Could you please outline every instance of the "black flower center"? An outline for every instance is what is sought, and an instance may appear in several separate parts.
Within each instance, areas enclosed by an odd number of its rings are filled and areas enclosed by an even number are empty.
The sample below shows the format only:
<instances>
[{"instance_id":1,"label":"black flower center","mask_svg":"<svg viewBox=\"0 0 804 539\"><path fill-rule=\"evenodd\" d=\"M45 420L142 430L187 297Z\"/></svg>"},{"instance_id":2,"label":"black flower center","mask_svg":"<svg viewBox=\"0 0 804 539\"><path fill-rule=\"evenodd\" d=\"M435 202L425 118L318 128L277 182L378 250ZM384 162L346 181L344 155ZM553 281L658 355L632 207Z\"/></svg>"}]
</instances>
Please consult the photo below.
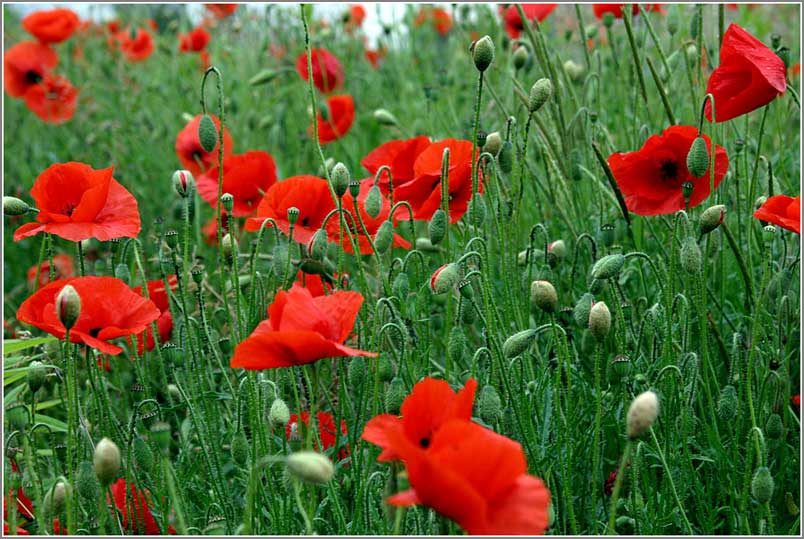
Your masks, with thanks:
<instances>
[{"instance_id":1,"label":"black flower center","mask_svg":"<svg viewBox=\"0 0 804 539\"><path fill-rule=\"evenodd\" d=\"M303 218L301 222L301 226L305 227L309 224L310 218L311 217L307 216Z\"/></svg>"},{"instance_id":2,"label":"black flower center","mask_svg":"<svg viewBox=\"0 0 804 539\"><path fill-rule=\"evenodd\" d=\"M76 207L76 204L72 203L67 203L64 207L61 213L67 216L71 216L74 211Z\"/></svg>"},{"instance_id":3,"label":"black flower center","mask_svg":"<svg viewBox=\"0 0 804 539\"><path fill-rule=\"evenodd\" d=\"M672 181L676 180L678 172L678 164L675 160L671 159L662 159L659 164L660 174L663 181Z\"/></svg>"},{"instance_id":4,"label":"black flower center","mask_svg":"<svg viewBox=\"0 0 804 539\"><path fill-rule=\"evenodd\" d=\"M88 333L94 338L97 338L102 328L98 327L90 329Z\"/></svg>"},{"instance_id":5,"label":"black flower center","mask_svg":"<svg viewBox=\"0 0 804 539\"><path fill-rule=\"evenodd\" d=\"M41 74L33 70L26 71L25 77L27 81L33 84L36 84L42 81L43 78Z\"/></svg>"},{"instance_id":6,"label":"black flower center","mask_svg":"<svg viewBox=\"0 0 804 539\"><path fill-rule=\"evenodd\" d=\"M429 447L430 443L430 439L428 437L424 437L420 439L419 444L421 447L425 449Z\"/></svg>"}]
</instances>

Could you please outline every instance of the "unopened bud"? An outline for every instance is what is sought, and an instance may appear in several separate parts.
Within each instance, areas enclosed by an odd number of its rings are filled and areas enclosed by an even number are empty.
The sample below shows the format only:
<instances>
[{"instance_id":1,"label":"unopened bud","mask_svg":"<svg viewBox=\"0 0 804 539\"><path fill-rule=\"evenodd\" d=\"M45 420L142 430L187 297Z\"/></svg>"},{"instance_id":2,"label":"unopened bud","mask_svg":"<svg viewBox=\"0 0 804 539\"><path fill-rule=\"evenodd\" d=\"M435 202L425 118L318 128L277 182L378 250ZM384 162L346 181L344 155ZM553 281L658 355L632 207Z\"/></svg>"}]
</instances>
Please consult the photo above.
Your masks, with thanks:
<instances>
[{"instance_id":1,"label":"unopened bud","mask_svg":"<svg viewBox=\"0 0 804 539\"><path fill-rule=\"evenodd\" d=\"M29 212L31 208L28 204L19 198L7 196L3 196L3 211L6 216L18 216L23 215Z\"/></svg>"},{"instance_id":2,"label":"unopened bud","mask_svg":"<svg viewBox=\"0 0 804 539\"><path fill-rule=\"evenodd\" d=\"M68 284L63 287L56 299L56 309L58 317L65 329L69 330L74 326L80 315L81 309L81 302L80 297L74 287Z\"/></svg>"},{"instance_id":3,"label":"unopened bud","mask_svg":"<svg viewBox=\"0 0 804 539\"><path fill-rule=\"evenodd\" d=\"M393 126L400 125L396 117L386 109L376 109L373 114L374 120L381 125L389 126Z\"/></svg>"},{"instance_id":4,"label":"unopened bud","mask_svg":"<svg viewBox=\"0 0 804 539\"><path fill-rule=\"evenodd\" d=\"M269 411L269 418L272 425L277 426L285 426L290 420L290 411L284 400L278 398L273 401Z\"/></svg>"},{"instance_id":5,"label":"unopened bud","mask_svg":"<svg viewBox=\"0 0 804 539\"><path fill-rule=\"evenodd\" d=\"M690 236L683 241L680 251L680 255L681 265L686 272L691 275L696 275L702 270L702 254L696 239Z\"/></svg>"},{"instance_id":6,"label":"unopened bud","mask_svg":"<svg viewBox=\"0 0 804 539\"><path fill-rule=\"evenodd\" d=\"M446 235L447 223L447 217L446 212L439 207L434 213L429 222L428 229L430 241L432 245L436 245L442 241Z\"/></svg>"},{"instance_id":7,"label":"unopened bud","mask_svg":"<svg viewBox=\"0 0 804 539\"><path fill-rule=\"evenodd\" d=\"M331 181L333 189L335 192L336 196L341 197L345 194L348 188L351 177L348 169L343 163L339 162L332 168L331 175Z\"/></svg>"},{"instance_id":8,"label":"unopened bud","mask_svg":"<svg viewBox=\"0 0 804 539\"><path fill-rule=\"evenodd\" d=\"M610 29L614 22L615 18L615 17L614 13L610 12L605 12L602 17L602 21L604 25L607 29Z\"/></svg>"},{"instance_id":9,"label":"unopened bud","mask_svg":"<svg viewBox=\"0 0 804 539\"><path fill-rule=\"evenodd\" d=\"M214 150L217 143L218 135L216 126L208 114L204 114L199 122L198 133L200 143L205 152L211 152Z\"/></svg>"},{"instance_id":10,"label":"unopened bud","mask_svg":"<svg viewBox=\"0 0 804 539\"><path fill-rule=\"evenodd\" d=\"M489 153L494 156L496 156L500 150L502 146L503 142L502 138L499 132L495 131L496 132L489 133L486 138L486 142L482 150Z\"/></svg>"},{"instance_id":11,"label":"unopened bud","mask_svg":"<svg viewBox=\"0 0 804 539\"><path fill-rule=\"evenodd\" d=\"M170 447L171 439L171 427L169 423L159 421L153 424L150 429L152 440L160 451L164 454L166 454Z\"/></svg>"},{"instance_id":12,"label":"unopened bud","mask_svg":"<svg viewBox=\"0 0 804 539\"><path fill-rule=\"evenodd\" d=\"M396 276L392 285L393 292L396 297L403 301L407 298L410 292L410 284L408 275L404 272L399 272Z\"/></svg>"},{"instance_id":13,"label":"unopened bud","mask_svg":"<svg viewBox=\"0 0 804 539\"><path fill-rule=\"evenodd\" d=\"M394 366L390 359L387 355L383 354L379 358L377 363L378 375L381 382L388 382L392 380L395 376L395 372Z\"/></svg>"},{"instance_id":14,"label":"unopened bud","mask_svg":"<svg viewBox=\"0 0 804 539\"><path fill-rule=\"evenodd\" d=\"M707 234L718 228L723 222L727 208L723 205L716 205L708 208L702 213L700 220L700 234Z\"/></svg>"},{"instance_id":15,"label":"unopened bud","mask_svg":"<svg viewBox=\"0 0 804 539\"><path fill-rule=\"evenodd\" d=\"M190 194L195 182L193 175L188 170L176 170L172 176L172 183L175 190L182 198L186 198Z\"/></svg>"},{"instance_id":16,"label":"unopened bud","mask_svg":"<svg viewBox=\"0 0 804 539\"><path fill-rule=\"evenodd\" d=\"M765 432L768 438L776 440L783 438L784 434L784 427L781 416L777 413L773 413L768 419L765 428Z\"/></svg>"},{"instance_id":17,"label":"unopened bud","mask_svg":"<svg viewBox=\"0 0 804 539\"><path fill-rule=\"evenodd\" d=\"M138 436L135 439L133 443L133 452L135 465L138 469L147 473L151 473L154 463L153 453L147 442Z\"/></svg>"},{"instance_id":18,"label":"unopened bud","mask_svg":"<svg viewBox=\"0 0 804 539\"><path fill-rule=\"evenodd\" d=\"M609 332L611 327L611 313L605 302L595 302L591 307L589 314L589 328L593 336L599 341L601 341L605 339Z\"/></svg>"},{"instance_id":19,"label":"unopened bud","mask_svg":"<svg viewBox=\"0 0 804 539\"><path fill-rule=\"evenodd\" d=\"M545 312L550 313L555 312L558 300L556 291L554 287L549 281L541 280L532 281L530 292L530 298L532 310L540 309Z\"/></svg>"},{"instance_id":20,"label":"unopened bud","mask_svg":"<svg viewBox=\"0 0 804 539\"><path fill-rule=\"evenodd\" d=\"M321 261L325 258L327 250L328 240L327 232L323 227L317 231L315 233L308 243L307 248L307 253L309 257L315 260Z\"/></svg>"},{"instance_id":21,"label":"unopened bud","mask_svg":"<svg viewBox=\"0 0 804 539\"><path fill-rule=\"evenodd\" d=\"M380 214L382 207L382 194L379 186L375 185L370 188L365 201L365 211L371 218L375 218Z\"/></svg>"},{"instance_id":22,"label":"unopened bud","mask_svg":"<svg viewBox=\"0 0 804 539\"><path fill-rule=\"evenodd\" d=\"M618 276L625 262L625 257L620 254L612 254L603 257L596 262L591 270L591 274L594 279L604 280L614 278Z\"/></svg>"},{"instance_id":23,"label":"unopened bud","mask_svg":"<svg viewBox=\"0 0 804 539\"><path fill-rule=\"evenodd\" d=\"M119 448L114 442L107 438L103 438L95 447L94 458L94 465L95 473L102 485L107 486L111 484L115 479L121 468L121 457Z\"/></svg>"},{"instance_id":24,"label":"unopened bud","mask_svg":"<svg viewBox=\"0 0 804 539\"><path fill-rule=\"evenodd\" d=\"M694 139L687 155L687 166L688 170L692 176L698 178L703 176L709 167L709 156L705 141L703 137L699 136Z\"/></svg>"},{"instance_id":25,"label":"unopened bud","mask_svg":"<svg viewBox=\"0 0 804 539\"><path fill-rule=\"evenodd\" d=\"M84 461L80 463L77 471L76 482L76 488L79 495L89 501L95 501L100 495L100 486L96 477L92 463L88 461Z\"/></svg>"},{"instance_id":26,"label":"unopened bud","mask_svg":"<svg viewBox=\"0 0 804 539\"><path fill-rule=\"evenodd\" d=\"M513 63L516 70L522 69L527 63L530 55L526 47L524 46L520 46L513 52Z\"/></svg>"},{"instance_id":27,"label":"unopened bud","mask_svg":"<svg viewBox=\"0 0 804 539\"><path fill-rule=\"evenodd\" d=\"M452 289L457 284L461 277L460 270L457 264L453 263L449 263L436 270L431 277L430 286L434 294L442 294Z\"/></svg>"},{"instance_id":28,"label":"unopened bud","mask_svg":"<svg viewBox=\"0 0 804 539\"><path fill-rule=\"evenodd\" d=\"M59 480L53 487L46 492L43 502L46 510L50 515L55 516L60 514L64 509L66 505L68 496L72 496L72 490L68 483Z\"/></svg>"},{"instance_id":29,"label":"unopened bud","mask_svg":"<svg viewBox=\"0 0 804 539\"><path fill-rule=\"evenodd\" d=\"M26 375L26 381L32 393L36 392L41 388L45 381L47 372L42 362L35 360L30 362L28 371Z\"/></svg>"},{"instance_id":30,"label":"unopened bud","mask_svg":"<svg viewBox=\"0 0 804 539\"><path fill-rule=\"evenodd\" d=\"M736 389L731 385L727 385L722 390L719 398L717 412L720 419L725 422L729 422L733 420L737 417L739 406L739 401Z\"/></svg>"},{"instance_id":31,"label":"unopened bud","mask_svg":"<svg viewBox=\"0 0 804 539\"><path fill-rule=\"evenodd\" d=\"M239 466L245 465L248 460L249 452L249 446L248 441L245 435L242 431L238 431L234 436L231 442L231 453L233 461Z\"/></svg>"},{"instance_id":32,"label":"unopened bud","mask_svg":"<svg viewBox=\"0 0 804 539\"><path fill-rule=\"evenodd\" d=\"M578 325L584 328L588 328L591 308L594 301L594 296L589 293L585 293L579 300L573 310L573 317Z\"/></svg>"},{"instance_id":33,"label":"unopened bud","mask_svg":"<svg viewBox=\"0 0 804 539\"><path fill-rule=\"evenodd\" d=\"M580 80L584 76L584 67L571 60L567 60L563 65L564 70L571 80L576 82Z\"/></svg>"},{"instance_id":34,"label":"unopened bud","mask_svg":"<svg viewBox=\"0 0 804 539\"><path fill-rule=\"evenodd\" d=\"M513 143L507 140L502 143L502 146L497 156L498 163L500 170L507 174L511 173L513 169L514 150Z\"/></svg>"},{"instance_id":35,"label":"unopened bud","mask_svg":"<svg viewBox=\"0 0 804 539\"><path fill-rule=\"evenodd\" d=\"M361 356L356 356L348 362L347 375L349 386L352 390L357 391L362 387L365 382L367 373L367 368L365 359Z\"/></svg>"},{"instance_id":36,"label":"unopened bud","mask_svg":"<svg viewBox=\"0 0 804 539\"><path fill-rule=\"evenodd\" d=\"M254 86L260 85L268 83L278 76L281 72L274 69L269 68L261 71L254 76L249 80L249 85Z\"/></svg>"},{"instance_id":37,"label":"unopened bud","mask_svg":"<svg viewBox=\"0 0 804 539\"><path fill-rule=\"evenodd\" d=\"M474 42L472 52L475 65L479 72L483 72L490 66L494 59L495 48L492 39L487 35Z\"/></svg>"},{"instance_id":38,"label":"unopened bud","mask_svg":"<svg viewBox=\"0 0 804 539\"><path fill-rule=\"evenodd\" d=\"M394 377L391 381L386 391L385 400L386 413L399 414L400 408L406 397L407 393L403 380L399 377Z\"/></svg>"},{"instance_id":39,"label":"unopened bud","mask_svg":"<svg viewBox=\"0 0 804 539\"><path fill-rule=\"evenodd\" d=\"M476 404L476 408L478 415L482 421L490 425L496 424L502 417L502 405L500 396L496 389L490 385L486 385L480 390Z\"/></svg>"},{"instance_id":40,"label":"unopened bud","mask_svg":"<svg viewBox=\"0 0 804 539\"><path fill-rule=\"evenodd\" d=\"M374 241L375 247L378 253L383 254L392 246L394 236L393 225L390 220L385 220L380 226L375 236Z\"/></svg>"},{"instance_id":41,"label":"unopened bud","mask_svg":"<svg viewBox=\"0 0 804 539\"><path fill-rule=\"evenodd\" d=\"M658 415L659 405L657 395L650 390L639 395L632 401L627 414L627 434L629 438L634 439L638 438L650 429Z\"/></svg>"},{"instance_id":42,"label":"unopened bud","mask_svg":"<svg viewBox=\"0 0 804 539\"><path fill-rule=\"evenodd\" d=\"M231 264L234 256L237 256L238 247L237 242L231 235L232 234L227 233L222 237L221 243L223 254L227 262Z\"/></svg>"},{"instance_id":43,"label":"unopened bud","mask_svg":"<svg viewBox=\"0 0 804 539\"><path fill-rule=\"evenodd\" d=\"M530 346L535 339L537 333L535 329L529 329L518 332L506 339L503 345L503 354L506 359L512 359L524 353Z\"/></svg>"},{"instance_id":44,"label":"unopened bud","mask_svg":"<svg viewBox=\"0 0 804 539\"><path fill-rule=\"evenodd\" d=\"M334 468L330 460L323 455L312 451L298 451L288 456L286 463L287 471L297 478L310 483L319 484L323 484L329 481L334 475Z\"/></svg>"},{"instance_id":45,"label":"unopened bud","mask_svg":"<svg viewBox=\"0 0 804 539\"><path fill-rule=\"evenodd\" d=\"M453 361L459 361L463 357L467 341L466 336L461 326L457 325L452 328L448 341L448 349L450 357Z\"/></svg>"},{"instance_id":46,"label":"unopened bud","mask_svg":"<svg viewBox=\"0 0 804 539\"><path fill-rule=\"evenodd\" d=\"M763 466L758 468L757 468L751 482L751 491L752 495L759 504L768 503L772 497L774 489L774 481L768 468Z\"/></svg>"},{"instance_id":47,"label":"unopened bud","mask_svg":"<svg viewBox=\"0 0 804 539\"><path fill-rule=\"evenodd\" d=\"M553 92L553 86L551 80L543 77L542 79L537 80L531 88L528 101L528 108L531 113L535 113L549 100Z\"/></svg>"}]
</instances>

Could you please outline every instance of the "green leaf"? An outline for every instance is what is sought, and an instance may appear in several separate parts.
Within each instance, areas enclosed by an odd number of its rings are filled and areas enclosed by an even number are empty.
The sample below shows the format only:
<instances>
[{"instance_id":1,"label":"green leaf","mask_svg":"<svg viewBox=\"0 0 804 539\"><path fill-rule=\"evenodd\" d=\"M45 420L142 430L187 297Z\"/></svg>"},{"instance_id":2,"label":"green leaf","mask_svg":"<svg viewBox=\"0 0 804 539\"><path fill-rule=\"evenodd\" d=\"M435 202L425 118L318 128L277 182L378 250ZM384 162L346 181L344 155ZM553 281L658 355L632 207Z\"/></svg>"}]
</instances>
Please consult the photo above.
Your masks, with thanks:
<instances>
[{"instance_id":1,"label":"green leaf","mask_svg":"<svg viewBox=\"0 0 804 539\"><path fill-rule=\"evenodd\" d=\"M5 356L49 342L57 340L56 337L48 336L50 337L43 337L39 338L22 340L20 339L3 340L3 355Z\"/></svg>"}]
</instances>

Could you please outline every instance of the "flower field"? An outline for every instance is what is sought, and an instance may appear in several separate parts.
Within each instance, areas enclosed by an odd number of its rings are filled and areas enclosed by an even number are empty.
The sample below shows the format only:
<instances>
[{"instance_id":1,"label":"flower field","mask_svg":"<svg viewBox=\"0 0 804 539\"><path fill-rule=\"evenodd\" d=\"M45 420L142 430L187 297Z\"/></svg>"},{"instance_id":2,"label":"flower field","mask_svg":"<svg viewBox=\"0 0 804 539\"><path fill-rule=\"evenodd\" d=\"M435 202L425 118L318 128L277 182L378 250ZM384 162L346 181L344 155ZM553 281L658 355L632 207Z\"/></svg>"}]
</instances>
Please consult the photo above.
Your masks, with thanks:
<instances>
[{"instance_id":1,"label":"flower field","mask_svg":"<svg viewBox=\"0 0 804 539\"><path fill-rule=\"evenodd\" d=\"M800 256L800 4L420 4L384 6L377 4L110 4L31 9L4 8L3 455L4 535L99 535L800 535Z\"/></svg>"}]
</instances>

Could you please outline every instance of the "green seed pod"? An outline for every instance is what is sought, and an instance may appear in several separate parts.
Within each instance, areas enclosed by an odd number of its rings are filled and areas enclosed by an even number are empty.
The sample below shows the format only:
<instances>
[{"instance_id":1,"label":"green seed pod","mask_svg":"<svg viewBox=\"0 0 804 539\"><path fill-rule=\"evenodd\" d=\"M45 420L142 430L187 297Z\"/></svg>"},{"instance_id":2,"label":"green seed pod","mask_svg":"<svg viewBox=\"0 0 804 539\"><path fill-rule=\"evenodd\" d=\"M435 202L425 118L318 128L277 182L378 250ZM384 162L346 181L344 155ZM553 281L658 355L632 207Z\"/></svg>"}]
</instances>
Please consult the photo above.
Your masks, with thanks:
<instances>
[{"instance_id":1,"label":"green seed pod","mask_svg":"<svg viewBox=\"0 0 804 539\"><path fill-rule=\"evenodd\" d=\"M702 269L702 255L696 239L690 236L683 241L680 251L680 257L681 265L686 272L691 275L696 275L700 273Z\"/></svg>"},{"instance_id":2,"label":"green seed pod","mask_svg":"<svg viewBox=\"0 0 804 539\"><path fill-rule=\"evenodd\" d=\"M153 441L157 447L163 454L167 454L170 447L171 439L171 428L170 424L163 422L155 422L150 428L151 436Z\"/></svg>"},{"instance_id":3,"label":"green seed pod","mask_svg":"<svg viewBox=\"0 0 804 539\"><path fill-rule=\"evenodd\" d=\"M379 381L384 382L388 382L394 378L395 374L395 369L393 364L387 354L381 354L378 359L377 365Z\"/></svg>"},{"instance_id":4,"label":"green seed pod","mask_svg":"<svg viewBox=\"0 0 804 539\"><path fill-rule=\"evenodd\" d=\"M403 301L407 298L410 292L409 278L406 272L401 272L397 274L392 285L393 292L396 297Z\"/></svg>"},{"instance_id":5,"label":"green seed pod","mask_svg":"<svg viewBox=\"0 0 804 539\"><path fill-rule=\"evenodd\" d=\"M535 339L536 333L536 329L527 329L519 332L509 337L503 344L503 353L505 358L510 360L524 353L530 346Z\"/></svg>"},{"instance_id":6,"label":"green seed pod","mask_svg":"<svg viewBox=\"0 0 804 539\"><path fill-rule=\"evenodd\" d=\"M483 72L490 66L494 59L495 49L492 39L487 35L474 42L472 52L473 60L478 71Z\"/></svg>"},{"instance_id":7,"label":"green seed pod","mask_svg":"<svg viewBox=\"0 0 804 539\"><path fill-rule=\"evenodd\" d=\"M582 167L582 155L581 151L577 148L573 148L569 153L570 171L570 176L572 180L576 182L580 182L583 178Z\"/></svg>"},{"instance_id":8,"label":"green seed pod","mask_svg":"<svg viewBox=\"0 0 804 539\"><path fill-rule=\"evenodd\" d=\"M401 406L407 394L407 393L404 383L401 378L395 376L391 381L386 391L385 398L385 407L387 413L398 414Z\"/></svg>"},{"instance_id":9,"label":"green seed pod","mask_svg":"<svg viewBox=\"0 0 804 539\"><path fill-rule=\"evenodd\" d=\"M66 329L70 329L74 326L80 315L81 309L81 299L74 287L68 284L64 286L57 296L56 301L56 310L59 319Z\"/></svg>"},{"instance_id":10,"label":"green seed pod","mask_svg":"<svg viewBox=\"0 0 804 539\"><path fill-rule=\"evenodd\" d=\"M100 487L91 462L87 461L83 461L79 465L76 478L76 488L79 495L87 501L96 501L101 494Z\"/></svg>"},{"instance_id":11,"label":"green seed pod","mask_svg":"<svg viewBox=\"0 0 804 539\"><path fill-rule=\"evenodd\" d=\"M618 276L625 262L625 257L620 254L612 254L603 257L596 262L591 270L591 274L594 279L603 280L614 278Z\"/></svg>"},{"instance_id":12,"label":"green seed pod","mask_svg":"<svg viewBox=\"0 0 804 539\"><path fill-rule=\"evenodd\" d=\"M436 245L442 241L446 235L447 225L447 216L443 209L438 208L434 213L428 224L428 231L431 244Z\"/></svg>"},{"instance_id":13,"label":"green seed pod","mask_svg":"<svg viewBox=\"0 0 804 539\"><path fill-rule=\"evenodd\" d=\"M399 125L398 119L394 115L388 111L384 109L376 109L373 114L373 118L378 124L386 126L395 126Z\"/></svg>"},{"instance_id":14,"label":"green seed pod","mask_svg":"<svg viewBox=\"0 0 804 539\"><path fill-rule=\"evenodd\" d=\"M482 225L485 219L486 213L486 209L484 197L480 193L475 193L470 201L467 211L467 222L473 224L476 222L478 226Z\"/></svg>"},{"instance_id":15,"label":"green seed pod","mask_svg":"<svg viewBox=\"0 0 804 539\"><path fill-rule=\"evenodd\" d=\"M630 375L632 368L632 363L629 357L623 354L619 354L613 358L611 365L612 366L612 370L617 380L625 380Z\"/></svg>"},{"instance_id":16,"label":"green seed pod","mask_svg":"<svg viewBox=\"0 0 804 539\"><path fill-rule=\"evenodd\" d=\"M382 195L379 186L375 185L369 189L364 205L366 213L372 218L376 218L380 214L382 207Z\"/></svg>"},{"instance_id":17,"label":"green seed pod","mask_svg":"<svg viewBox=\"0 0 804 539\"><path fill-rule=\"evenodd\" d=\"M119 448L114 442L107 438L103 438L95 447L94 458L94 467L96 475L102 485L107 486L111 484L115 479L121 468L121 457Z\"/></svg>"},{"instance_id":18,"label":"green seed pod","mask_svg":"<svg viewBox=\"0 0 804 539\"><path fill-rule=\"evenodd\" d=\"M286 461L287 471L293 476L303 481L315 484L323 484L328 482L334 475L334 468L330 460L325 456L319 453L312 451L298 451L289 455Z\"/></svg>"},{"instance_id":19,"label":"green seed pod","mask_svg":"<svg viewBox=\"0 0 804 539\"><path fill-rule=\"evenodd\" d=\"M535 113L549 100L553 93L553 86L551 80L546 78L538 79L531 88L528 101L528 109L530 113Z\"/></svg>"},{"instance_id":20,"label":"green seed pod","mask_svg":"<svg viewBox=\"0 0 804 539\"><path fill-rule=\"evenodd\" d=\"M172 249L177 249L179 242L178 232L173 229L169 229L171 230L166 231L164 236L166 244ZM122 265L125 266L125 270L121 269L121 271L125 271L129 270L126 265ZM115 269L117 272L117 267Z\"/></svg>"},{"instance_id":21,"label":"green seed pod","mask_svg":"<svg viewBox=\"0 0 804 539\"><path fill-rule=\"evenodd\" d=\"M593 295L589 293L585 293L579 300L573 310L573 317L578 325L584 328L588 328L590 312L594 299Z\"/></svg>"},{"instance_id":22,"label":"green seed pod","mask_svg":"<svg viewBox=\"0 0 804 539\"><path fill-rule=\"evenodd\" d=\"M501 148L497 156L498 163L500 170L506 174L510 174L513 170L514 148L512 142L507 140L502 143Z\"/></svg>"},{"instance_id":23,"label":"green seed pod","mask_svg":"<svg viewBox=\"0 0 804 539\"><path fill-rule=\"evenodd\" d=\"M417 250L425 252L439 252L440 248L432 245L429 238L421 237L415 240L415 246Z\"/></svg>"},{"instance_id":24,"label":"green seed pod","mask_svg":"<svg viewBox=\"0 0 804 539\"><path fill-rule=\"evenodd\" d=\"M340 197L344 196L349 186L351 176L347 167L343 163L339 162L332 168L331 175L331 183L334 191L337 196Z\"/></svg>"},{"instance_id":25,"label":"green seed pod","mask_svg":"<svg viewBox=\"0 0 804 539\"><path fill-rule=\"evenodd\" d=\"M636 522L634 518L624 515L623 515L616 518L615 524L615 528L618 534L625 535L629 535L633 534Z\"/></svg>"},{"instance_id":26,"label":"green seed pod","mask_svg":"<svg viewBox=\"0 0 804 539\"><path fill-rule=\"evenodd\" d=\"M527 64L529 57L529 52L525 46L519 46L514 52L512 56L514 66L516 70L520 70Z\"/></svg>"},{"instance_id":27,"label":"green seed pod","mask_svg":"<svg viewBox=\"0 0 804 539\"><path fill-rule=\"evenodd\" d=\"M25 202L19 198L7 196L3 196L3 211L6 216L19 216L24 215L30 211L31 207Z\"/></svg>"},{"instance_id":28,"label":"green seed pod","mask_svg":"<svg viewBox=\"0 0 804 539\"><path fill-rule=\"evenodd\" d=\"M774 481L768 468L764 466L757 468L751 482L751 491L752 495L759 504L762 504L770 502L774 489Z\"/></svg>"},{"instance_id":29,"label":"green seed pod","mask_svg":"<svg viewBox=\"0 0 804 539\"><path fill-rule=\"evenodd\" d=\"M349 183L349 185L348 190L350 195L355 199L359 196L360 188L360 182L354 179L352 179Z\"/></svg>"},{"instance_id":30,"label":"green seed pod","mask_svg":"<svg viewBox=\"0 0 804 539\"><path fill-rule=\"evenodd\" d=\"M688 170L693 177L700 178L705 174L709 167L709 155L704 138L701 136L697 136L694 140L687 155L687 166Z\"/></svg>"},{"instance_id":31,"label":"green seed pod","mask_svg":"<svg viewBox=\"0 0 804 539\"><path fill-rule=\"evenodd\" d=\"M785 46L780 48L776 51L777 56L781 59L785 67L785 68L789 69L791 65L791 52L789 47Z\"/></svg>"},{"instance_id":32,"label":"green seed pod","mask_svg":"<svg viewBox=\"0 0 804 539\"><path fill-rule=\"evenodd\" d=\"M327 231L323 228L319 228L315 233L307 245L307 253L310 258L317 261L323 261L326 255L328 246L328 240Z\"/></svg>"},{"instance_id":33,"label":"green seed pod","mask_svg":"<svg viewBox=\"0 0 804 539\"><path fill-rule=\"evenodd\" d=\"M453 361L460 361L463 357L466 347L467 341L466 336L462 328L456 325L452 329L448 341L448 349L450 357Z\"/></svg>"},{"instance_id":34,"label":"green seed pod","mask_svg":"<svg viewBox=\"0 0 804 539\"><path fill-rule=\"evenodd\" d=\"M783 438L785 433L785 429L780 415L776 413L772 413L769 417L765 427L765 432L767 436L771 439L778 440Z\"/></svg>"},{"instance_id":35,"label":"green seed pod","mask_svg":"<svg viewBox=\"0 0 804 539\"><path fill-rule=\"evenodd\" d=\"M153 468L154 462L153 452L145 440L138 436L134 439L133 446L134 465L141 471L150 474Z\"/></svg>"},{"instance_id":36,"label":"green seed pod","mask_svg":"<svg viewBox=\"0 0 804 539\"><path fill-rule=\"evenodd\" d=\"M232 439L231 446L231 453L233 461L240 467L244 466L248 462L249 454L249 446L248 441L245 435L242 431L238 431Z\"/></svg>"},{"instance_id":37,"label":"green seed pod","mask_svg":"<svg viewBox=\"0 0 804 539\"><path fill-rule=\"evenodd\" d=\"M269 419L272 425L276 427L284 427L290 420L290 411L288 406L285 401L279 398L275 398L272 403L269 412Z\"/></svg>"},{"instance_id":38,"label":"green seed pod","mask_svg":"<svg viewBox=\"0 0 804 539\"><path fill-rule=\"evenodd\" d=\"M558 300L556 291L554 287L549 281L541 280L537 280L532 282L530 289L530 297L531 309L534 313L539 309L547 313L555 313Z\"/></svg>"},{"instance_id":39,"label":"green seed pod","mask_svg":"<svg viewBox=\"0 0 804 539\"><path fill-rule=\"evenodd\" d=\"M611 315L606 303L601 301L601 302L594 302L590 309L589 320L588 326L593 336L599 341L604 341L609 332L611 327Z\"/></svg>"},{"instance_id":40,"label":"green seed pod","mask_svg":"<svg viewBox=\"0 0 804 539\"><path fill-rule=\"evenodd\" d=\"M578 64L572 60L568 60L563 63L563 68L565 72L572 81L577 82L582 80L585 71L584 67Z\"/></svg>"},{"instance_id":41,"label":"green seed pod","mask_svg":"<svg viewBox=\"0 0 804 539\"><path fill-rule=\"evenodd\" d=\"M698 50L695 44L689 43L686 48L685 51L687 57L687 61L688 61L690 65L694 65L698 60Z\"/></svg>"},{"instance_id":42,"label":"green seed pod","mask_svg":"<svg viewBox=\"0 0 804 539\"><path fill-rule=\"evenodd\" d=\"M349 386L353 391L359 391L363 386L366 380L367 370L366 362L364 358L360 356L356 356L349 361L347 371Z\"/></svg>"},{"instance_id":43,"label":"green seed pod","mask_svg":"<svg viewBox=\"0 0 804 539\"><path fill-rule=\"evenodd\" d=\"M200 143L205 152L212 152L216 147L218 140L218 134L217 129L212 119L208 114L204 114L199 122L198 133Z\"/></svg>"},{"instance_id":44,"label":"green seed pod","mask_svg":"<svg viewBox=\"0 0 804 539\"><path fill-rule=\"evenodd\" d=\"M436 270L431 277L430 283L430 287L433 293L437 295L445 293L454 288L461 278L461 274L459 266L454 263L449 263Z\"/></svg>"},{"instance_id":45,"label":"green seed pod","mask_svg":"<svg viewBox=\"0 0 804 539\"><path fill-rule=\"evenodd\" d=\"M226 210L227 214L231 214L234 206L234 196L230 193L222 193L220 200L223 207Z\"/></svg>"},{"instance_id":46,"label":"green seed pod","mask_svg":"<svg viewBox=\"0 0 804 539\"><path fill-rule=\"evenodd\" d=\"M502 406L501 399L496 389L490 385L486 385L481 390L477 398L476 409L479 417L486 423L490 425L496 424L502 417Z\"/></svg>"},{"instance_id":47,"label":"green seed pod","mask_svg":"<svg viewBox=\"0 0 804 539\"><path fill-rule=\"evenodd\" d=\"M28 371L26 375L26 381L32 393L36 393L41 388L45 381L47 375L47 371L42 362L35 360L30 362Z\"/></svg>"},{"instance_id":48,"label":"green seed pod","mask_svg":"<svg viewBox=\"0 0 804 539\"><path fill-rule=\"evenodd\" d=\"M392 222L389 220L385 220L380 226L375 236L374 241L375 247L378 253L383 254L390 248L393 241L394 232Z\"/></svg>"},{"instance_id":49,"label":"green seed pod","mask_svg":"<svg viewBox=\"0 0 804 539\"><path fill-rule=\"evenodd\" d=\"M700 234L707 234L718 228L725 218L726 208L724 205L716 205L708 208L702 213L700 220L700 229L699 227Z\"/></svg>"},{"instance_id":50,"label":"green seed pod","mask_svg":"<svg viewBox=\"0 0 804 539\"><path fill-rule=\"evenodd\" d=\"M615 17L614 13L609 12L605 12L602 17L602 21L604 25L609 30L612 26L616 17Z\"/></svg>"}]
</instances>

